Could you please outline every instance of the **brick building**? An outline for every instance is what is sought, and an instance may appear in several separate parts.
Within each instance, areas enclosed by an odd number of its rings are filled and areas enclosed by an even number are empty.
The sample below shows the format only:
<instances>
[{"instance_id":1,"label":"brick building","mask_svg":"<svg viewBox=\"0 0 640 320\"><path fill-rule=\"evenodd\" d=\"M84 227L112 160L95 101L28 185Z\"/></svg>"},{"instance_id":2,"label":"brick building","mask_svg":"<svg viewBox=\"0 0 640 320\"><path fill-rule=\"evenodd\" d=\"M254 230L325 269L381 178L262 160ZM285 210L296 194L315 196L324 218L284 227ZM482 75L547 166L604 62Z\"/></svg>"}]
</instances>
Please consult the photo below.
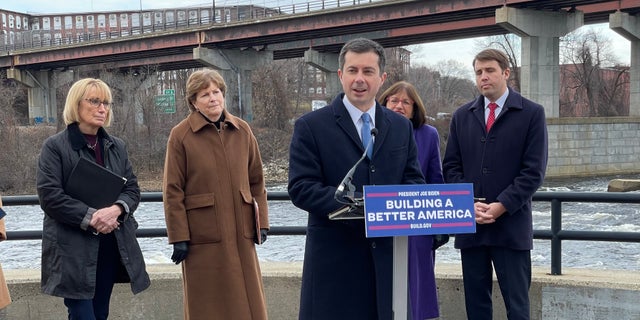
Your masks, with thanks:
<instances>
[{"instance_id":1,"label":"brick building","mask_svg":"<svg viewBox=\"0 0 640 320\"><path fill-rule=\"evenodd\" d=\"M23 48L54 45L59 44L69 44L93 40L122 37L167 29L171 29L215 23L226 23L272 16L282 14L278 9L274 9L250 5L226 7L194 7L151 10L115 11L79 13L35 14L21 13L0 9L0 44L11 45L18 49Z\"/></svg>"}]
</instances>

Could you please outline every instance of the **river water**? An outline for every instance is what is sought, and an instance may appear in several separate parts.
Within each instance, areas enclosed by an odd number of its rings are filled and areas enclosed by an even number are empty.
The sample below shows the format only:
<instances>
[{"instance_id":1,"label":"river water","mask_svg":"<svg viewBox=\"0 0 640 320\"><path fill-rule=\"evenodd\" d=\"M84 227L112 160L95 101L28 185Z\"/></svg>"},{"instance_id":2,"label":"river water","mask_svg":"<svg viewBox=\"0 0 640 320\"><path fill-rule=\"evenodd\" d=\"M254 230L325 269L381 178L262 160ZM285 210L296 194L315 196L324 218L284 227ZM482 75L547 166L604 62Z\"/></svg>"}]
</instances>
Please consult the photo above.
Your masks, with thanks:
<instances>
[{"instance_id":1,"label":"river water","mask_svg":"<svg viewBox=\"0 0 640 320\"><path fill-rule=\"evenodd\" d=\"M572 203L564 203L562 207L563 215L563 230L613 231L640 232L640 204ZM562 241L562 266L579 268L640 270L640 243L591 242L585 241ZM3 268L13 269L24 268L40 269L40 258L41 244L39 240L5 241L0 244L0 258ZM259 258L263 261L303 261L305 236L270 236L265 244L257 247ZM4 208L9 214L5 217L7 230L42 230L42 212L38 206L12 206ZM608 182L615 177L600 177L596 178L546 181L540 191L606 192ZM306 226L306 213L296 208L288 201L269 201L270 222L272 226ZM172 249L165 238L139 238L147 264L169 263ZM152 228L165 227L162 203L141 203L135 214L139 222L141 228ZM546 240L534 240L534 249L532 253L532 265L551 268L550 242ZM546 202L534 202L534 229L546 230L550 229L550 204ZM460 259L458 250L454 249L452 241L437 250L437 261L445 263L459 263ZM285 191L285 186L268 187L270 191Z\"/></svg>"}]
</instances>

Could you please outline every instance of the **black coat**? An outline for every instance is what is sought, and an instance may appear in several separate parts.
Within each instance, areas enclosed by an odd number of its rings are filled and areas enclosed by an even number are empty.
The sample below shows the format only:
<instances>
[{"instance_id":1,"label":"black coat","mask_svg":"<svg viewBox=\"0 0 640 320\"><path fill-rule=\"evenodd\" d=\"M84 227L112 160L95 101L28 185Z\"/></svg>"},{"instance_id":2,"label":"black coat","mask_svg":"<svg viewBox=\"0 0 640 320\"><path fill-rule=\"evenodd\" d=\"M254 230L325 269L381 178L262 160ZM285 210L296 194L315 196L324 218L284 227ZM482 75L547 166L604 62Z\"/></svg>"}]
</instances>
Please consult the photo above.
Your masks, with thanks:
<instances>
[{"instance_id":1,"label":"black coat","mask_svg":"<svg viewBox=\"0 0 640 320\"><path fill-rule=\"evenodd\" d=\"M41 283L42 291L46 294L75 299L90 299L94 296L98 251L100 239L87 224L85 217L100 208L92 208L82 202L71 197L63 191L72 169L82 156L93 161L94 157L77 125L73 123L65 130L45 139L38 162L37 181L37 190L41 207L45 213L43 225ZM132 293L138 293L149 287L150 283L141 251L135 235L138 224L133 215L140 201L140 190L127 154L125 143L120 139L108 135L102 127L97 134L101 142L105 167L128 179L116 203L125 207L125 213L119 217L120 225L114 232L123 267L118 277L117 282L131 282Z\"/></svg>"},{"instance_id":2,"label":"black coat","mask_svg":"<svg viewBox=\"0 0 640 320\"><path fill-rule=\"evenodd\" d=\"M293 204L309 213L303 272L300 312L300 319L392 319L392 265L393 241L392 237L366 238L364 220L329 220L326 215L342 206L333 199L337 187L349 169L361 156L364 150L360 138L349 114L343 103L341 94L329 105L319 110L306 114L296 121L290 151L289 184L288 188ZM407 119L376 104L375 125L378 131L375 137L372 160L365 159L356 170L352 181L359 193L365 185L425 184L417 159L417 150L411 124Z\"/></svg>"},{"instance_id":3,"label":"black coat","mask_svg":"<svg viewBox=\"0 0 640 320\"><path fill-rule=\"evenodd\" d=\"M490 131L486 133L484 115L484 96L480 96L473 101L459 108L453 115L443 165L444 178L447 183L473 183L474 197L485 198L487 203L499 201L508 210L492 224L477 224L475 234L460 234L455 236L455 248L462 249L479 246L500 246L518 250L531 250L533 245L532 214L532 197L543 182L546 170L548 141L544 110L542 106L523 97L511 88L502 110Z\"/></svg>"}]
</instances>

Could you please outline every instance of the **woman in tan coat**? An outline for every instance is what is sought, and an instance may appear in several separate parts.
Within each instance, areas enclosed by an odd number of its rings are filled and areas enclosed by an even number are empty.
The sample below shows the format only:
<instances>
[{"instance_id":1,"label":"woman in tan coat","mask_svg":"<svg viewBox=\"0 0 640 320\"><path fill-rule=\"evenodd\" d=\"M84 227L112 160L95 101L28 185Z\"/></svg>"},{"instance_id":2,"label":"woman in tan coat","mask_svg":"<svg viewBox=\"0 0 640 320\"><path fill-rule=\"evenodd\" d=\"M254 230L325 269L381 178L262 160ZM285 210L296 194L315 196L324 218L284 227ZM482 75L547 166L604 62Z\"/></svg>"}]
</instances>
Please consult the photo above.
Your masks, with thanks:
<instances>
[{"instance_id":1,"label":"woman in tan coat","mask_svg":"<svg viewBox=\"0 0 640 320\"><path fill-rule=\"evenodd\" d=\"M2 269L0 265L0 309L2 309L9 305L11 301L8 289L5 280ZM6 240L7 238L6 236L5 223L3 218L0 218L0 241ZM0 210L2 210L2 202L0 198Z\"/></svg>"},{"instance_id":2,"label":"woman in tan coat","mask_svg":"<svg viewBox=\"0 0 640 320\"><path fill-rule=\"evenodd\" d=\"M225 110L226 83L218 72L208 69L194 72L187 81L186 96L190 114L173 128L168 139L163 180L163 197L169 243L174 245L172 260L177 264L182 262L184 293L184 319L267 319L262 279L255 244L265 241L268 227L267 200L261 158L256 140L248 124Z\"/></svg>"}]
</instances>

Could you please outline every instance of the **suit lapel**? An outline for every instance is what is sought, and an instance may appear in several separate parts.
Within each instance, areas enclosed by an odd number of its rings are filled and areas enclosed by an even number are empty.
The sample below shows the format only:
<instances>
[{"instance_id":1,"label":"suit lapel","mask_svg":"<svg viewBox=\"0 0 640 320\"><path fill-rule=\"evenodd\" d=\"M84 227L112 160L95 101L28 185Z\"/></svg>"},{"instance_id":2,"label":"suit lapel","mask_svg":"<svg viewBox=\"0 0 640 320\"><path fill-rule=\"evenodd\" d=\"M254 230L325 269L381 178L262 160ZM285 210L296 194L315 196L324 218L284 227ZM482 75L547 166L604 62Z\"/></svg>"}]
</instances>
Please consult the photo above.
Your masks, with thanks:
<instances>
[{"instance_id":1,"label":"suit lapel","mask_svg":"<svg viewBox=\"0 0 640 320\"><path fill-rule=\"evenodd\" d=\"M485 119L484 112L485 114L484 105L484 96L480 95L476 100L474 104L471 105L470 110L474 115L481 127L482 129L483 127L485 132L486 130Z\"/></svg>"},{"instance_id":2,"label":"suit lapel","mask_svg":"<svg viewBox=\"0 0 640 320\"><path fill-rule=\"evenodd\" d=\"M374 139L374 145L373 154L374 156L383 144L385 139L389 132L390 128L390 120L386 117L384 109L380 104L376 103L376 111L375 128L377 129L377 133Z\"/></svg>"},{"instance_id":3,"label":"suit lapel","mask_svg":"<svg viewBox=\"0 0 640 320\"><path fill-rule=\"evenodd\" d=\"M333 110L336 121L337 126L346 133L350 140L355 144L360 147L364 153L364 147L362 147L362 143L355 126L352 121L350 116L346 108L342 102L342 98L340 96L338 101L334 101L337 103L333 103Z\"/></svg>"}]
</instances>

